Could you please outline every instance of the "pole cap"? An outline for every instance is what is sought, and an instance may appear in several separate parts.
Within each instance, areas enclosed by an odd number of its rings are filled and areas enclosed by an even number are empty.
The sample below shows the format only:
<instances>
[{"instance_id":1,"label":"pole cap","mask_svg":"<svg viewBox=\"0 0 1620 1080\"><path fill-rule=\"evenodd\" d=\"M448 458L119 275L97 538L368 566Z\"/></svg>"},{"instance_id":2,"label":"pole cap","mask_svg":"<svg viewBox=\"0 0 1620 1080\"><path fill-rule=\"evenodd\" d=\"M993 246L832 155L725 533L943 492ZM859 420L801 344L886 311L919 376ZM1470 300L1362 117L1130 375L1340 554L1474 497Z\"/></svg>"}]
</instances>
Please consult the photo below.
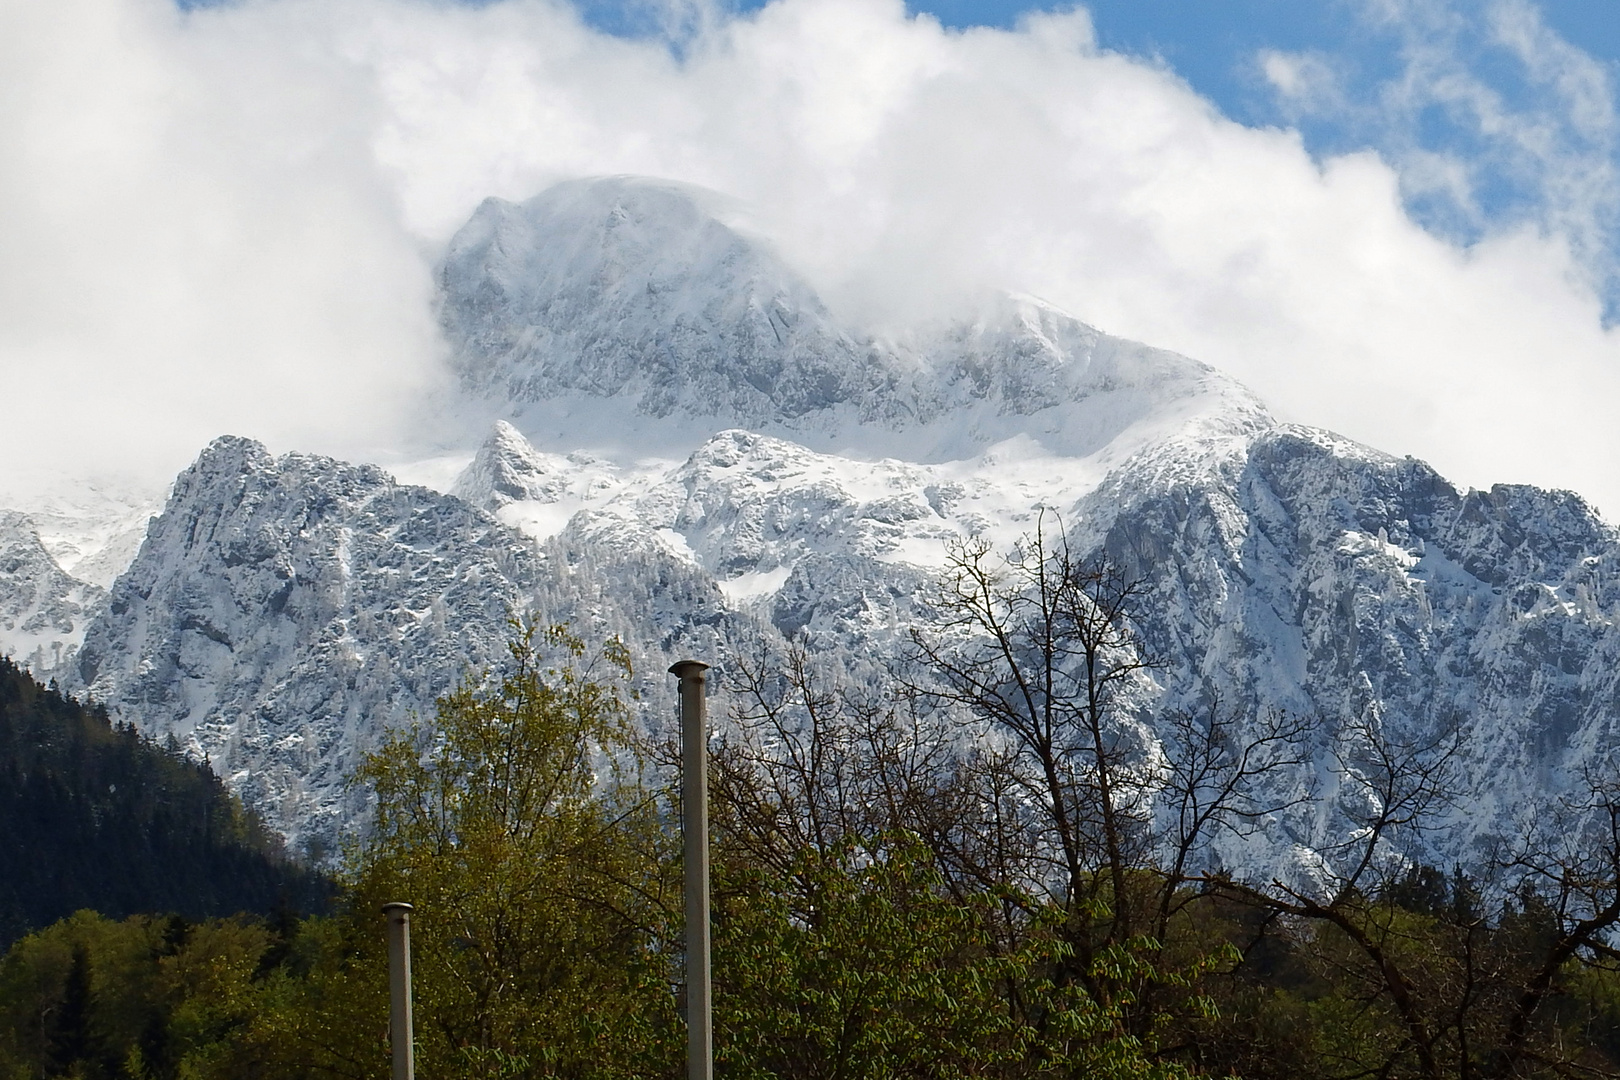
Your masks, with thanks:
<instances>
[{"instance_id":1,"label":"pole cap","mask_svg":"<svg viewBox=\"0 0 1620 1080\"><path fill-rule=\"evenodd\" d=\"M668 669L669 673L683 679L692 676L698 676L710 666L694 659L685 659L677 662Z\"/></svg>"},{"instance_id":2,"label":"pole cap","mask_svg":"<svg viewBox=\"0 0 1620 1080\"><path fill-rule=\"evenodd\" d=\"M408 914L414 910L414 906L411 903L395 901L382 905L380 910L386 914L391 914L395 912L399 912Z\"/></svg>"}]
</instances>

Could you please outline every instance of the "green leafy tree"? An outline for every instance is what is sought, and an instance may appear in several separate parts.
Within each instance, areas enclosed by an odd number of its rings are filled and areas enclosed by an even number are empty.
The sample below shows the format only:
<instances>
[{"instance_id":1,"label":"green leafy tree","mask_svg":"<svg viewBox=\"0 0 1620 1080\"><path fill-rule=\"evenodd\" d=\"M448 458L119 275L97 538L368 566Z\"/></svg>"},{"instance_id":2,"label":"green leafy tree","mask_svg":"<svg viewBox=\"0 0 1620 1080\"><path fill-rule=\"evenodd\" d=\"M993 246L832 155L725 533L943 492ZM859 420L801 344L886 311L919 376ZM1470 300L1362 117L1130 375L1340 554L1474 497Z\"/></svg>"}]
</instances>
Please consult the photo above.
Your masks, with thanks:
<instances>
[{"instance_id":1,"label":"green leafy tree","mask_svg":"<svg viewBox=\"0 0 1620 1080\"><path fill-rule=\"evenodd\" d=\"M928 849L913 837L899 834L863 842L851 836L824 853L807 847L785 877L760 866L723 870L716 938L718 1068L728 1077L818 1080L874 1080L881 1077L1080 1076L1114 1079L1183 1076L1179 1068L1152 1063L1137 1040L1121 1033L1118 1010L1099 1003L1078 986L1057 987L1044 974L1067 947L1052 933L1031 934L1014 953L1001 952L987 929L992 898L986 894L966 903L948 896ZM1107 962L1127 966L1136 962L1122 949Z\"/></svg>"},{"instance_id":2,"label":"green leafy tree","mask_svg":"<svg viewBox=\"0 0 1620 1080\"><path fill-rule=\"evenodd\" d=\"M73 948L61 999L48 1015L45 1050L45 1069L48 1076L70 1076L82 1070L85 1062L95 1055L95 1040L92 1033L92 995L88 949L81 942Z\"/></svg>"},{"instance_id":3,"label":"green leafy tree","mask_svg":"<svg viewBox=\"0 0 1620 1080\"><path fill-rule=\"evenodd\" d=\"M261 921L248 917L189 923L176 917L135 916L116 922L86 910L18 941L0 964L0 1076L135 1080L212 1075L212 1063L225 1057L259 1011L258 967L274 935Z\"/></svg>"},{"instance_id":4,"label":"green leafy tree","mask_svg":"<svg viewBox=\"0 0 1620 1080\"><path fill-rule=\"evenodd\" d=\"M620 1076L656 1070L671 1060L681 1042L671 994L665 933L673 866L668 835L641 780L629 708L619 682L630 675L629 653L615 641L588 660L584 643L561 628L519 627L507 675L492 692L466 686L440 701L436 723L400 732L369 757L356 776L377 795L374 833L356 857L353 903L358 914L392 899L412 902L419 1050L424 1075Z\"/></svg>"}]
</instances>

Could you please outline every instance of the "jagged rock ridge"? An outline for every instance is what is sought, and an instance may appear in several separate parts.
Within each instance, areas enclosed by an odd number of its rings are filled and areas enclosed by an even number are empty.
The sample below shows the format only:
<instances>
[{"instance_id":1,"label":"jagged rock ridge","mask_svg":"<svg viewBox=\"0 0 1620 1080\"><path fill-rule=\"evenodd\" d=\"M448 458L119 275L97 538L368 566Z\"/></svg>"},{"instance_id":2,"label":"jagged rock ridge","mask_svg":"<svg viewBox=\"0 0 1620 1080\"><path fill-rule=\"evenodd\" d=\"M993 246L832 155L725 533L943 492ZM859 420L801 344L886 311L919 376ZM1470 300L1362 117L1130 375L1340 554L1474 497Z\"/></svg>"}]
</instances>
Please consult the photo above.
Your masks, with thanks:
<instances>
[{"instance_id":1,"label":"jagged rock ridge","mask_svg":"<svg viewBox=\"0 0 1620 1080\"><path fill-rule=\"evenodd\" d=\"M257 442L230 437L217 439L179 479L134 562L116 584L68 674L67 682L162 741L173 738L193 755L204 758L294 843L321 853L364 816L364 795L345 783L361 759L391 727L433 715L435 700L466 678L479 679L503 660L515 617L571 622L597 642L615 634L633 642L641 655L682 647L706 618L712 628L696 647L714 651L713 626L728 617L715 584L656 551L583 553L556 542L545 549L461 499L398 483L380 469L311 455L273 456ZM659 701L657 677L643 680L649 702Z\"/></svg>"},{"instance_id":2,"label":"jagged rock ridge","mask_svg":"<svg viewBox=\"0 0 1620 1080\"><path fill-rule=\"evenodd\" d=\"M532 446L514 426L499 419L469 465L458 475L450 493L492 513L517 502L548 504L589 500L619 486L618 470L611 464L579 451L566 455L543 453Z\"/></svg>"},{"instance_id":3,"label":"jagged rock ridge","mask_svg":"<svg viewBox=\"0 0 1620 1080\"><path fill-rule=\"evenodd\" d=\"M1605 765L1620 745L1620 538L1581 498L1514 484L1461 492L1420 461L1385 455L1317 430L1286 425L1193 470L1176 470L1146 454L1080 503L1077 542L1102 551L1150 585L1139 619L1172 705L1217 698L1239 708L1277 707L1317 719L1328 733L1355 718L1369 718L1397 737L1415 738L1458 723L1464 731L1453 814L1457 828L1437 857L1477 860L1495 839L1513 838L1561 793L1579 789L1582 770ZM1291 840L1321 844L1302 816Z\"/></svg>"},{"instance_id":4,"label":"jagged rock ridge","mask_svg":"<svg viewBox=\"0 0 1620 1080\"><path fill-rule=\"evenodd\" d=\"M222 437L179 477L163 514L154 520L138 556L110 593L106 610L87 635L74 670L74 684L159 739L172 738L213 766L294 841L334 835L334 821L351 819L359 809L343 780L387 727L432 713L435 698L502 655L508 617L524 612L539 576L539 561L530 543L461 500L394 483L382 470L293 453L276 459L254 441Z\"/></svg>"}]
</instances>

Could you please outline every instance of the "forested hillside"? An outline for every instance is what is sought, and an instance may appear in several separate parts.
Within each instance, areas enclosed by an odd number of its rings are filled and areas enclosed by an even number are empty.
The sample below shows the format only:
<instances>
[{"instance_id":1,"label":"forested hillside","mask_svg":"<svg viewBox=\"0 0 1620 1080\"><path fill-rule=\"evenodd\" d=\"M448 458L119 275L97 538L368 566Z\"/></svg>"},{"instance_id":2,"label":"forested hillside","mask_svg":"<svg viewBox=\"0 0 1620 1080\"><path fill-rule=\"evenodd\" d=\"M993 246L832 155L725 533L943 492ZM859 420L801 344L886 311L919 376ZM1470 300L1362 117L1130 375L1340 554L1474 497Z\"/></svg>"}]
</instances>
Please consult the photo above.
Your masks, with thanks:
<instances>
[{"instance_id":1,"label":"forested hillside","mask_svg":"<svg viewBox=\"0 0 1620 1080\"><path fill-rule=\"evenodd\" d=\"M323 879L284 858L275 839L226 790L210 769L143 739L132 727L112 724L105 713L41 685L10 660L0 656L0 945L84 907L118 918L132 913L177 913L190 918L317 906L327 889Z\"/></svg>"}]
</instances>

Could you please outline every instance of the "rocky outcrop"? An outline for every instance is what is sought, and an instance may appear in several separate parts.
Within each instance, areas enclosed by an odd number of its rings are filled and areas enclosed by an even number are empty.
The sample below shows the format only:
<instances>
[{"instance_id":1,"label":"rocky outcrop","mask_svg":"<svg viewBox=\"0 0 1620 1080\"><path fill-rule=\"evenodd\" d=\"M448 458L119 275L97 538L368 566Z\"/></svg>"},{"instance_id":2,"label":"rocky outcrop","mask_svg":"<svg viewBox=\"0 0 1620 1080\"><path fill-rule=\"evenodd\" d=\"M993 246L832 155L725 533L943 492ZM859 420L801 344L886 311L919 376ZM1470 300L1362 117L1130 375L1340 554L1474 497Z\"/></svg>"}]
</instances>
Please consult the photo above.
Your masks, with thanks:
<instances>
[{"instance_id":1,"label":"rocky outcrop","mask_svg":"<svg viewBox=\"0 0 1620 1080\"><path fill-rule=\"evenodd\" d=\"M1462 732L1449 830L1435 837L1437 861L1477 861L1496 839L1515 837L1563 793L1579 790L1584 770L1604 770L1620 744L1620 548L1615 531L1574 494L1517 486L1460 491L1420 461L1385 455L1318 430L1284 426L1179 470L1147 454L1081 502L1076 542L1084 549L1099 549L1149 585L1140 607L1140 626L1166 692L1163 708L1216 700L1250 712L1276 707L1313 719L1324 741L1353 720L1368 723L1398 739L1419 744L1456 725ZM1297 821L1293 841L1320 846L1324 816ZM1332 771L1324 756L1312 767Z\"/></svg>"}]
</instances>

